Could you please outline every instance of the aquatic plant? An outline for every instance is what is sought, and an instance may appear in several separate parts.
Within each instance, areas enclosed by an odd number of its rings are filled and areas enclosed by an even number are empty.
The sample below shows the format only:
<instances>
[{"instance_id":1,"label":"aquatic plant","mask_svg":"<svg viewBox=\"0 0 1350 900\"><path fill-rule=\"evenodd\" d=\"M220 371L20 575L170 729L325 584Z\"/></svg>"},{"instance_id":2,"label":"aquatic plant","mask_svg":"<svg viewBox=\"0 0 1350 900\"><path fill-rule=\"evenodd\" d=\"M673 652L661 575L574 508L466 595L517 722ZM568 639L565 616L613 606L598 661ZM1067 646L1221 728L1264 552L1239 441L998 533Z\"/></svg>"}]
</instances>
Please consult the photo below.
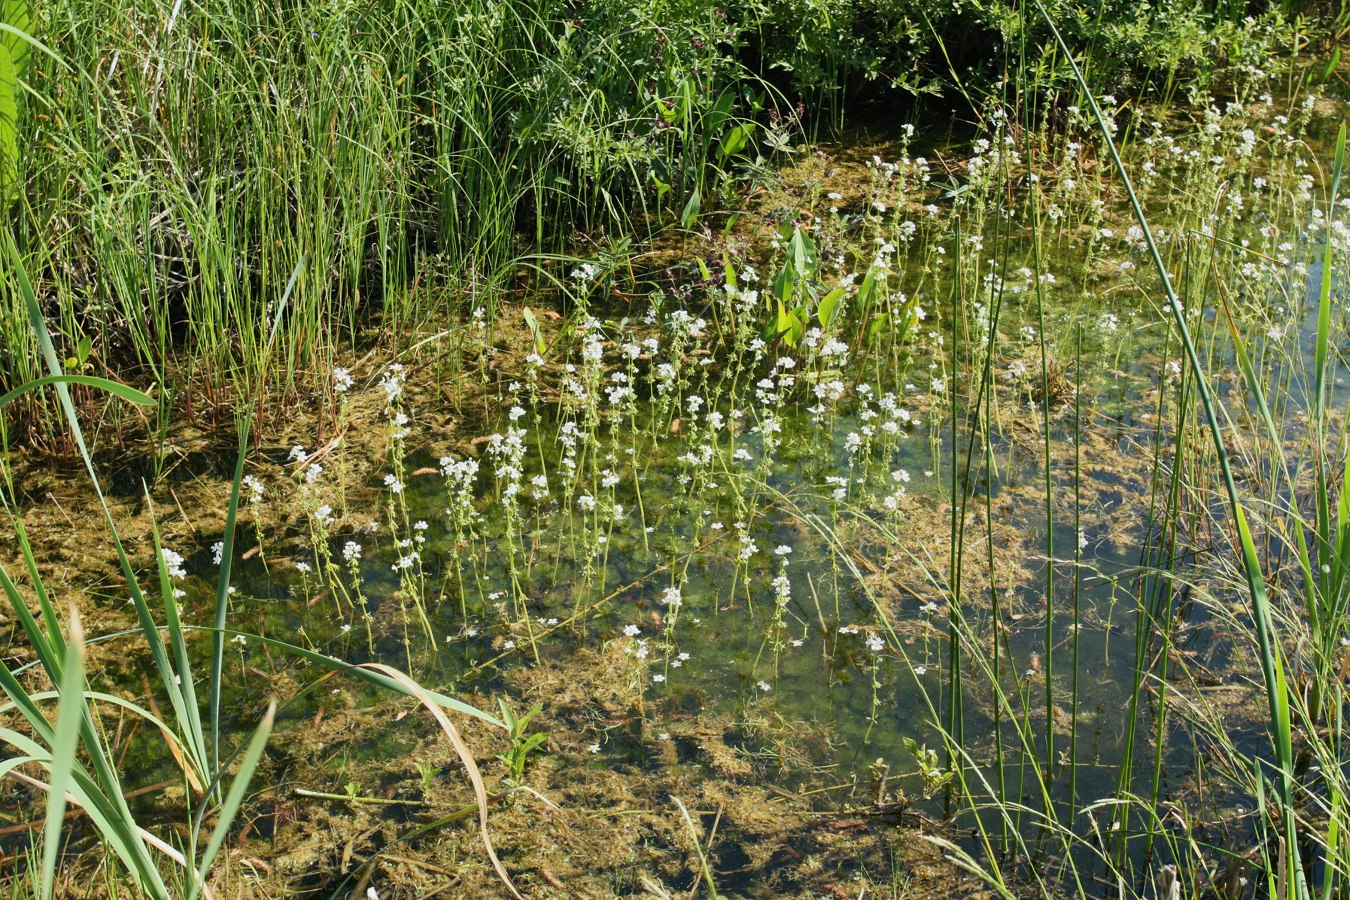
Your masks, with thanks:
<instances>
[{"instance_id":1,"label":"aquatic plant","mask_svg":"<svg viewBox=\"0 0 1350 900\"><path fill-rule=\"evenodd\" d=\"M475 792L487 854L513 896L516 892L493 850L487 830L487 795L475 763L443 709L466 713L497 726L503 724L463 702L424 689L405 674L384 664L368 663L357 666L270 638L236 631L228 627L229 583L233 541L251 413L245 418L221 550L215 628L210 628L215 650L206 686L210 697L209 720L203 721L196 691L198 681L188 653L188 626L182 622L176 580L185 576L180 555L161 545L157 525L152 533L164 625L159 624L142 589L102 489L69 396L69 384L105 385L118 397L147 406L154 401L140 392L96 378L64 375L14 241L7 235L9 258L51 375L0 398L0 412L19 394L48 385L55 386L114 545L148 649L174 713L172 725L133 701L85 687L86 637L74 609L63 625L45 589L37 561L15 506L12 482L0 493L21 548L30 583L39 603L40 617L34 617L14 580L0 565L0 585L54 691L29 691L8 667L0 666L0 687L31 733L3 727L0 738L15 751L0 764L0 776L16 779L48 794L47 813L41 852L40 897L51 897L67 802L88 814L105 846L116 855L137 889L152 897L195 896L202 892L216 857L226 840L270 735L278 705L271 700L251 738L230 750L220 729L224 640L255 640L309 661L330 675L347 674L417 699L434 717L459 755ZM100 728L98 708L105 704L118 707L158 728L189 789L187 846L180 849L140 825L128 802L106 733ZM46 784L22 771L24 766L40 766L49 772ZM54 725L43 714L40 704L58 701ZM202 828L212 814L216 822L201 850ZM167 876L152 850L176 865ZM238 767L226 791L224 782L236 761ZM289 293L278 302L284 309Z\"/></svg>"}]
</instances>

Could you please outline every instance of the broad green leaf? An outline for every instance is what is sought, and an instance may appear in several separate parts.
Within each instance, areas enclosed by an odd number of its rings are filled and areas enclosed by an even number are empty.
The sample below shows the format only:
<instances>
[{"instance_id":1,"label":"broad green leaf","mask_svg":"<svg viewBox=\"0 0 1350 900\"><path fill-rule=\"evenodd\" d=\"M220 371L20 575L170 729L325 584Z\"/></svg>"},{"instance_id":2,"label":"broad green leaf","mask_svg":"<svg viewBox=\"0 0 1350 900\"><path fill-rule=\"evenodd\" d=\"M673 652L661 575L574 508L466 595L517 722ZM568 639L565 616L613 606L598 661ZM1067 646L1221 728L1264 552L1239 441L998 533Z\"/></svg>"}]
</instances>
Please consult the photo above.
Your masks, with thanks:
<instances>
[{"instance_id":1,"label":"broad green leaf","mask_svg":"<svg viewBox=\"0 0 1350 900\"><path fill-rule=\"evenodd\" d=\"M0 0L0 22L25 35L31 31L31 15L27 0ZM22 75L26 68L30 52L30 42L9 31L0 31L0 46L7 50L17 75Z\"/></svg>"},{"instance_id":2,"label":"broad green leaf","mask_svg":"<svg viewBox=\"0 0 1350 900\"><path fill-rule=\"evenodd\" d=\"M671 124L680 124L687 121L694 106L694 87L691 81L686 78L679 85L675 109L675 117Z\"/></svg>"},{"instance_id":3,"label":"broad green leaf","mask_svg":"<svg viewBox=\"0 0 1350 900\"><path fill-rule=\"evenodd\" d=\"M804 335L806 324L809 320L809 314L804 306L799 306L790 313L789 317L787 342L790 347L795 347Z\"/></svg>"},{"instance_id":4,"label":"broad green leaf","mask_svg":"<svg viewBox=\"0 0 1350 900\"><path fill-rule=\"evenodd\" d=\"M723 138L718 150L719 159L725 160L741 151L747 144L755 126L753 122L747 122L732 128Z\"/></svg>"},{"instance_id":5,"label":"broad green leaf","mask_svg":"<svg viewBox=\"0 0 1350 900\"><path fill-rule=\"evenodd\" d=\"M713 136L720 132L722 125L730 115L735 99L731 91L727 90L722 93L706 115L704 126L705 131L704 148L708 146Z\"/></svg>"},{"instance_id":6,"label":"broad green leaf","mask_svg":"<svg viewBox=\"0 0 1350 900\"><path fill-rule=\"evenodd\" d=\"M818 307L818 317L822 328L829 329L840 311L839 302L846 292L842 286L834 289L825 295L820 301Z\"/></svg>"},{"instance_id":7,"label":"broad green leaf","mask_svg":"<svg viewBox=\"0 0 1350 900\"><path fill-rule=\"evenodd\" d=\"M523 317L533 336L535 344L536 350L540 356L543 356L546 350L546 345L543 337L541 328L536 316L528 306L523 309Z\"/></svg>"},{"instance_id":8,"label":"broad green leaf","mask_svg":"<svg viewBox=\"0 0 1350 900\"><path fill-rule=\"evenodd\" d=\"M774 297L781 303L790 302L795 291L798 279L790 261L786 261L774 282Z\"/></svg>"},{"instance_id":9,"label":"broad green leaf","mask_svg":"<svg viewBox=\"0 0 1350 900\"><path fill-rule=\"evenodd\" d=\"M18 178L17 108L18 83L14 64L8 48L0 43L0 203L9 204L18 196L19 183Z\"/></svg>"},{"instance_id":10,"label":"broad green leaf","mask_svg":"<svg viewBox=\"0 0 1350 900\"><path fill-rule=\"evenodd\" d=\"M867 330L867 341L874 342L881 333L885 325L887 320L885 316L876 316L871 322Z\"/></svg>"},{"instance_id":11,"label":"broad green leaf","mask_svg":"<svg viewBox=\"0 0 1350 900\"><path fill-rule=\"evenodd\" d=\"M657 189L657 197L659 202L671 189L671 185L664 181L652 171L651 178Z\"/></svg>"},{"instance_id":12,"label":"broad green leaf","mask_svg":"<svg viewBox=\"0 0 1350 900\"><path fill-rule=\"evenodd\" d=\"M692 193L687 202L681 214L680 221L683 228L691 228L701 212L701 196L700 191L696 188Z\"/></svg>"},{"instance_id":13,"label":"broad green leaf","mask_svg":"<svg viewBox=\"0 0 1350 900\"><path fill-rule=\"evenodd\" d=\"M859 315L865 317L870 310L871 305L877 292L879 283L884 283L884 279L880 277L873 271L869 271L859 288L856 300Z\"/></svg>"},{"instance_id":14,"label":"broad green leaf","mask_svg":"<svg viewBox=\"0 0 1350 900\"><path fill-rule=\"evenodd\" d=\"M813 240L799 228L794 227L788 243L788 257L798 275L805 278L809 278L814 274L816 267L816 250Z\"/></svg>"}]
</instances>

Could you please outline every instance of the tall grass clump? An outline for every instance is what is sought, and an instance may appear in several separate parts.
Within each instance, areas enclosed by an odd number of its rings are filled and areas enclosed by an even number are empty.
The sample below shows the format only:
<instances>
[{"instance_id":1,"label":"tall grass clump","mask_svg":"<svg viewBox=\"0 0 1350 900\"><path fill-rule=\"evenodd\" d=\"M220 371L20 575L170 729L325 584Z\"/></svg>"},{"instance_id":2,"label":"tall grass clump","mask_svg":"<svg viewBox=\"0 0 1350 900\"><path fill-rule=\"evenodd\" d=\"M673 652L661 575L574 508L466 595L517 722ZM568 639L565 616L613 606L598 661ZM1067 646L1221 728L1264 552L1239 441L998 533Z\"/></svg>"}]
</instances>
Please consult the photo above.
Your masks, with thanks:
<instances>
[{"instance_id":1,"label":"tall grass clump","mask_svg":"<svg viewBox=\"0 0 1350 900\"><path fill-rule=\"evenodd\" d=\"M173 7L82 1L39 9L30 26L57 55L33 59L25 77L15 234L68 356L86 338L90 365L156 381L180 408L210 421L234 406L240 384L261 372L267 336L279 325L266 396L276 402L328 382L334 350L377 321L393 335L427 312L410 290L417 272L435 270L492 309L520 254L558 253L578 239L645 231L659 208L682 208L696 195L713 209L734 162L752 151L753 117L773 100L743 74L730 52L731 29L713 14L679 17L597 1L578 10L532 1L447 7L418 0L390 0L372 5L311 3L282 9L247 2ZM22 308L10 282L1 319L8 332L1 384L13 386L37 374L35 347L19 326ZM284 316L272 304L297 266L304 271Z\"/></svg>"},{"instance_id":2,"label":"tall grass clump","mask_svg":"<svg viewBox=\"0 0 1350 900\"><path fill-rule=\"evenodd\" d=\"M33 9L15 2L16 28L38 35L55 53L30 56L15 109L19 195L11 198L17 239L67 358L126 380L143 376L163 386L154 422L161 429L171 409L212 424L223 421L258 371L274 315L269 305L302 259L304 272L280 329L262 414L307 392L331 408L333 355L373 325L392 335L439 311L416 288L423 273L473 305L492 308L520 275L515 260L594 255L667 224L689 227L732 206L729 185L755 179L775 152L790 152L803 122L878 87L890 98L938 93L945 68L967 58L982 61L954 83L968 99L1001 77L985 63L1012 47L1027 23L1006 3L960 10L929 3L729 4L596 0L570 5L520 0L455 6L408 0L357 4L308 1L282 9L240 0L208 6L72 0ZM1197 3L1166 11L1072 19L1085 42L1101 47L1099 71L1124 80L1130 67L1195 79L1217 67L1249 65L1270 25ZM11 284L0 309L0 387L12 387L41 373ZM55 424L55 408L30 397L26 420Z\"/></svg>"}]
</instances>

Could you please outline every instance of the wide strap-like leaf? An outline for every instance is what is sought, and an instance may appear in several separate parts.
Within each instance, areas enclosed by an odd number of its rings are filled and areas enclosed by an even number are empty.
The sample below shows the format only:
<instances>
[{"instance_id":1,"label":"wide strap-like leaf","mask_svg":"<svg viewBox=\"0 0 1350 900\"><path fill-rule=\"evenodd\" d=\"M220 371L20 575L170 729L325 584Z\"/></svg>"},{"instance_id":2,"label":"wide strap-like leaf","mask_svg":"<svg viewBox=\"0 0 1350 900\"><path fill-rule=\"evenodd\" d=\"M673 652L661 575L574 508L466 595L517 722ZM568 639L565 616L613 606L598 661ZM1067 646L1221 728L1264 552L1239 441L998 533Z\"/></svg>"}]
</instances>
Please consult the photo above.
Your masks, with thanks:
<instances>
[{"instance_id":1,"label":"wide strap-like leaf","mask_svg":"<svg viewBox=\"0 0 1350 900\"><path fill-rule=\"evenodd\" d=\"M27 0L0 0L0 22L11 27L20 32L27 33L31 32L31 13ZM30 51L30 43L7 31L0 31L0 46L8 52L16 74L22 75L26 68Z\"/></svg>"},{"instance_id":2,"label":"wide strap-like leaf","mask_svg":"<svg viewBox=\"0 0 1350 900\"><path fill-rule=\"evenodd\" d=\"M11 51L0 41L0 203L7 204L17 197L19 184L18 178L17 107L18 81Z\"/></svg>"}]
</instances>

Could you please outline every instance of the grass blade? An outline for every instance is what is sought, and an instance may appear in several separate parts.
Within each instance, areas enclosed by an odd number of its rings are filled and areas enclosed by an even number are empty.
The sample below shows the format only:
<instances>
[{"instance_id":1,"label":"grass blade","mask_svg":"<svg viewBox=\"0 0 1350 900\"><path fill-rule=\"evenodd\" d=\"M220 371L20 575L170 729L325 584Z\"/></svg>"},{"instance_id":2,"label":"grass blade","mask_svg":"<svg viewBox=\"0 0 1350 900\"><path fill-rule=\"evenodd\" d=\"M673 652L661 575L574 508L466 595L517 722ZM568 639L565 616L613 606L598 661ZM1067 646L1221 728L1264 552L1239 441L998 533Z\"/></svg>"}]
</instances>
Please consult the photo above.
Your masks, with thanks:
<instances>
[{"instance_id":1,"label":"grass blade","mask_svg":"<svg viewBox=\"0 0 1350 900\"><path fill-rule=\"evenodd\" d=\"M0 397L0 409L27 393L49 385L78 384L98 388L135 404L150 406L156 402L144 393L119 382L93 376L71 375L63 375L40 377L23 384Z\"/></svg>"},{"instance_id":2,"label":"grass blade","mask_svg":"<svg viewBox=\"0 0 1350 900\"><path fill-rule=\"evenodd\" d=\"M193 900L197 895L215 858L224 842L259 762L272 729L276 707L275 703L270 703L260 723L253 734L219 812L218 820L189 889L188 900Z\"/></svg>"},{"instance_id":3,"label":"grass blade","mask_svg":"<svg viewBox=\"0 0 1350 900\"><path fill-rule=\"evenodd\" d=\"M65 812L67 788L72 779L80 728L86 710L84 693L84 654L83 633L77 612L71 609L70 637L67 642L60 691L60 699L51 754L50 773L51 790L47 799L41 868L41 895L45 900L52 896L56 862Z\"/></svg>"}]
</instances>

